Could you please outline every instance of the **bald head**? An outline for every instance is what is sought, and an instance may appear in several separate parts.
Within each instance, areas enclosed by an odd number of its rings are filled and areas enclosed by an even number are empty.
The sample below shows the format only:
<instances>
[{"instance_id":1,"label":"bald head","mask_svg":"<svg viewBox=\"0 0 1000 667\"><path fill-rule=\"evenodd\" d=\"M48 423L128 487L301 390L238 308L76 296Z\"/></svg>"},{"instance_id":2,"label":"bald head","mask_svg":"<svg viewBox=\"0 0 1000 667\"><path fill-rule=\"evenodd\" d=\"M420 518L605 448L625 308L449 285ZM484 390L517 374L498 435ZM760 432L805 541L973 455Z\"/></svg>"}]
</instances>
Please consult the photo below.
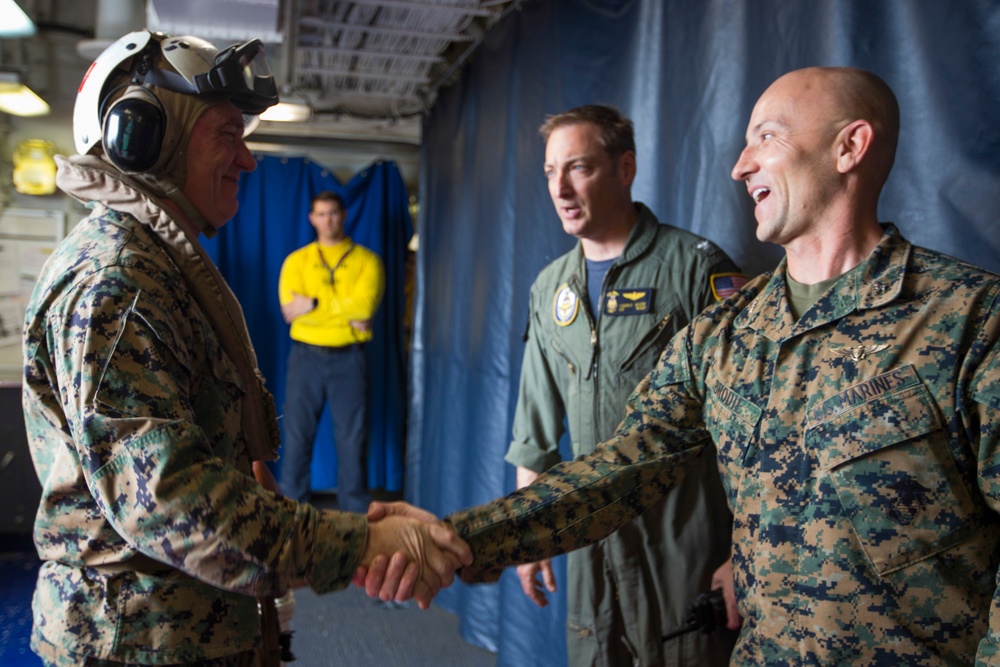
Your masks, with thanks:
<instances>
[{"instance_id":1,"label":"bald head","mask_svg":"<svg viewBox=\"0 0 1000 667\"><path fill-rule=\"evenodd\" d=\"M844 125L856 120L864 120L871 124L874 134L867 165L872 184L879 190L885 182L893 164L898 141L899 125L899 107L894 93L882 79L869 71L850 67L815 67L793 71L777 79L760 100L769 94L792 95L807 112L815 114L818 122L829 123L831 127Z\"/></svg>"},{"instance_id":2,"label":"bald head","mask_svg":"<svg viewBox=\"0 0 1000 667\"><path fill-rule=\"evenodd\" d=\"M808 68L787 73L767 88L754 107L747 130L745 147L733 170L732 177L747 184L748 193L754 199L758 239L787 247L802 238L828 233L852 236L880 236L876 205L894 159L899 123L898 107L892 92L882 80L868 72L851 68Z\"/></svg>"}]
</instances>

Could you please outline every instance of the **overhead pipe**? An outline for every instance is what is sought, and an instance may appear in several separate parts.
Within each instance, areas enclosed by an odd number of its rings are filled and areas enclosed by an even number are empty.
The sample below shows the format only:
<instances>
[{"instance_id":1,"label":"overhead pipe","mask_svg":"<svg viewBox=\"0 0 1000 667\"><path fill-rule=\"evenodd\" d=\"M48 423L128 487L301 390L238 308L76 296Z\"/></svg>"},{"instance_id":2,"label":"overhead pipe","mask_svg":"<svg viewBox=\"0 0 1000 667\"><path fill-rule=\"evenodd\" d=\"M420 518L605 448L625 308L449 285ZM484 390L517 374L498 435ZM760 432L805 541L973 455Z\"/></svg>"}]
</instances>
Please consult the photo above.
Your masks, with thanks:
<instances>
[{"instance_id":1,"label":"overhead pipe","mask_svg":"<svg viewBox=\"0 0 1000 667\"><path fill-rule=\"evenodd\" d=\"M86 60L93 61L109 46L115 41L127 33L146 28L145 0L97 0L97 6L94 39L82 40L76 44L77 53Z\"/></svg>"}]
</instances>

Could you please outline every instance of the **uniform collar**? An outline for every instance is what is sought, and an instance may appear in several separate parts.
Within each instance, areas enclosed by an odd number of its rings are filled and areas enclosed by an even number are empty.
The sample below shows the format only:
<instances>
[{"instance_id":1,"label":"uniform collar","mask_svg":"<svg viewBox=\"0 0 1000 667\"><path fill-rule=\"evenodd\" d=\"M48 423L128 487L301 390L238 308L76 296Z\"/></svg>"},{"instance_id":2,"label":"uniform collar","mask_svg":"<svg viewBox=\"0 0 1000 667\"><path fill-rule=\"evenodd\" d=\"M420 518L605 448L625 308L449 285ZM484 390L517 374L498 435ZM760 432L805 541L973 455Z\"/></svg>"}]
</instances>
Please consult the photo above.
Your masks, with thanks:
<instances>
[{"instance_id":1,"label":"uniform collar","mask_svg":"<svg viewBox=\"0 0 1000 667\"><path fill-rule=\"evenodd\" d=\"M314 241L314 244L321 250L325 250L328 252L336 252L345 251L351 249L354 245L352 238L345 235L342 239L333 245L327 246L320 244L319 240Z\"/></svg>"},{"instance_id":2,"label":"uniform collar","mask_svg":"<svg viewBox=\"0 0 1000 667\"><path fill-rule=\"evenodd\" d=\"M843 317L852 312L881 307L897 298L901 290L912 245L906 241L892 223L882 224L884 232L879 242L863 262L849 271L796 322L789 307L786 287L787 257L782 259L771 278L757 297L734 321L736 328L750 328L772 340L781 341Z\"/></svg>"},{"instance_id":3,"label":"uniform collar","mask_svg":"<svg viewBox=\"0 0 1000 667\"><path fill-rule=\"evenodd\" d=\"M621 254L614 262L614 266L620 266L630 263L642 255L651 245L655 239L659 223L650 209L640 202L634 202L637 212L637 219L630 232ZM582 243L578 242L575 249L577 255L578 275L587 275L584 270L585 262L582 247Z\"/></svg>"},{"instance_id":4,"label":"uniform collar","mask_svg":"<svg viewBox=\"0 0 1000 667\"><path fill-rule=\"evenodd\" d=\"M82 201L130 215L149 228L162 242L162 247L184 277L186 284L215 331L224 350L239 372L242 392L241 420L243 437L252 460L276 460L280 438L273 397L264 386L264 379L258 368L255 354L240 304L212 260L208 256L195 231L179 224L156 196L145 189L134 179L126 177L96 156L76 156L68 159L57 157L57 182L62 190Z\"/></svg>"}]
</instances>

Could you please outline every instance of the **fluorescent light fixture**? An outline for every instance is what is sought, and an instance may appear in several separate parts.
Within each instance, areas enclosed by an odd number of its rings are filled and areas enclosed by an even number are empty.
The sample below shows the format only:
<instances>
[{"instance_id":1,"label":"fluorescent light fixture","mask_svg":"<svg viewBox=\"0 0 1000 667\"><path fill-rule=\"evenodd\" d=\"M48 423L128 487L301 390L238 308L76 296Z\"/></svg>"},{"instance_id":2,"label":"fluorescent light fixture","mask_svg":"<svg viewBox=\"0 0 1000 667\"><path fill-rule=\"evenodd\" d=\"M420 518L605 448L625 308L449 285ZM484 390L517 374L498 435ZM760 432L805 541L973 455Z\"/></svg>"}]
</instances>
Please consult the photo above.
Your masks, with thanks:
<instances>
[{"instance_id":1,"label":"fluorescent light fixture","mask_svg":"<svg viewBox=\"0 0 1000 667\"><path fill-rule=\"evenodd\" d=\"M36 26L17 4L14 0L0 0L0 36L5 37L27 37L36 34Z\"/></svg>"},{"instance_id":2,"label":"fluorescent light fixture","mask_svg":"<svg viewBox=\"0 0 1000 667\"><path fill-rule=\"evenodd\" d=\"M49 105L29 88L21 82L18 73L11 71L0 71L0 112L5 112L12 115L21 116L36 116L48 114L50 110Z\"/></svg>"},{"instance_id":3,"label":"fluorescent light fixture","mask_svg":"<svg viewBox=\"0 0 1000 667\"><path fill-rule=\"evenodd\" d=\"M311 116L311 108L307 105L302 103L288 102L279 102L278 104L271 107L264 111L260 116L261 121L292 122L302 122L308 120Z\"/></svg>"}]
</instances>

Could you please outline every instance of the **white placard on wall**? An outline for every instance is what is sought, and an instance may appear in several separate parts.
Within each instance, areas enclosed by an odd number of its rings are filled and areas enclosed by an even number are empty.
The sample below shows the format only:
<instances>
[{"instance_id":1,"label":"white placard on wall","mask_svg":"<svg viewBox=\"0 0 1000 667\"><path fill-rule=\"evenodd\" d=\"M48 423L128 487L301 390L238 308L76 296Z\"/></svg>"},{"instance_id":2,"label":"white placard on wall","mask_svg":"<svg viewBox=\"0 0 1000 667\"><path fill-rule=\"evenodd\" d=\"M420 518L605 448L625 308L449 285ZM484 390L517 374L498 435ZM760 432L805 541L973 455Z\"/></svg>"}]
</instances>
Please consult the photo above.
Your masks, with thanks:
<instances>
[{"instance_id":1,"label":"white placard on wall","mask_svg":"<svg viewBox=\"0 0 1000 667\"><path fill-rule=\"evenodd\" d=\"M36 280L45 261L66 234L65 213L61 211L24 209L5 209L0 212L0 380L20 377L22 365L20 343L26 305Z\"/></svg>"}]
</instances>

